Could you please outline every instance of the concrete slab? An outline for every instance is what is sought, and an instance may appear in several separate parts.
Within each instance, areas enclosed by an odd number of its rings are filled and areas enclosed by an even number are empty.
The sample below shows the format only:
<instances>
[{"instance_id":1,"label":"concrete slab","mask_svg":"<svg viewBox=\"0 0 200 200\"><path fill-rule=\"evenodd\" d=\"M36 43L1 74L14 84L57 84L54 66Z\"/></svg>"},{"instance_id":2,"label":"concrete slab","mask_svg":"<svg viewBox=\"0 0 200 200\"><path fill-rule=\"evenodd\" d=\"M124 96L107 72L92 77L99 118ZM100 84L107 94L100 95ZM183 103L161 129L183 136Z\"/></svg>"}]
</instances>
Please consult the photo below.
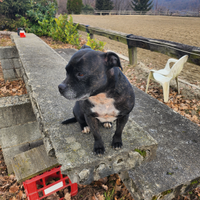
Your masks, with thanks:
<instances>
[{"instance_id":1,"label":"concrete slab","mask_svg":"<svg viewBox=\"0 0 200 200\"><path fill-rule=\"evenodd\" d=\"M25 124L24 123L36 121L35 115L34 115L30 100L28 95L24 95L20 96L12 96L0 98L0 119L1 123L0 124L0 128L3 128L21 124Z\"/></svg>"},{"instance_id":2,"label":"concrete slab","mask_svg":"<svg viewBox=\"0 0 200 200\"><path fill-rule=\"evenodd\" d=\"M22 152L29 150L29 149L42 144L42 136L40 130L39 132L39 127L37 122L32 122L21 125L18 125L0 129L0 141L3 152L5 162L9 173L13 172L11 161L15 155L16 155Z\"/></svg>"},{"instance_id":3,"label":"concrete slab","mask_svg":"<svg viewBox=\"0 0 200 200\"><path fill-rule=\"evenodd\" d=\"M14 172L15 172L13 168L12 162L13 158L17 155L21 155L20 154L37 147L43 145L43 140L41 139L38 140L33 142L31 142L10 148L3 149L3 154L5 163L7 167L8 173L9 174L13 173ZM19 181L18 177L17 178Z\"/></svg>"},{"instance_id":4,"label":"concrete slab","mask_svg":"<svg viewBox=\"0 0 200 200\"><path fill-rule=\"evenodd\" d=\"M157 139L158 143L157 158L143 165L139 168L129 171L128 174L121 174L122 179L134 198L135 199L170 199L170 200L178 195L187 191L193 187L197 186L200 182L200 127L171 109L167 106L161 103L155 99L136 88L134 88L136 95L136 105L133 114L134 120L146 131L153 137Z\"/></svg>"},{"instance_id":5,"label":"concrete slab","mask_svg":"<svg viewBox=\"0 0 200 200\"><path fill-rule=\"evenodd\" d=\"M72 55L77 51L79 50L73 49L55 49L56 52L66 60L69 61Z\"/></svg>"},{"instance_id":6,"label":"concrete slab","mask_svg":"<svg viewBox=\"0 0 200 200\"><path fill-rule=\"evenodd\" d=\"M123 148L117 151L111 148L111 143L114 132L114 128L108 130L100 126L100 131L103 139L106 151L104 155L101 157L96 156L92 151L93 149L93 144L94 140L93 135L89 134L83 134L78 124L74 124L67 126L61 125L63 126L58 125L49 130L49 135L55 150L55 152L58 162L62 164L61 168L62 172L70 177L71 181L83 184L90 184L94 180L98 180L103 177L139 166L144 161L154 158L157 148L157 144L155 140L151 137L149 137L149 134L141 129L133 120L129 120L124 130L123 137ZM145 159L137 152L135 150L137 149L146 151L149 153Z\"/></svg>"},{"instance_id":7,"label":"concrete slab","mask_svg":"<svg viewBox=\"0 0 200 200\"><path fill-rule=\"evenodd\" d=\"M141 162L150 159L154 157L157 145L157 142L139 127L134 121L130 121L125 131L124 138L124 147L119 151L114 151L110 146L113 130L102 130L102 132L106 148L106 152L104 156L98 157L92 154L93 146L93 136L81 134L78 124L64 126L60 124L63 120L72 117L72 109L74 102L61 97L58 91L58 86L65 77L65 68L67 61L40 39L33 34L27 34L27 38L21 38L16 34L12 34L12 37L17 47L24 71L24 78L31 100L34 112L40 125L40 129L44 136L44 144L47 151L48 155L53 155L57 157L58 161L62 166L62 172L67 174L73 182L90 184L89 183L93 180L99 179L115 172L116 173L122 170L127 170L141 164ZM145 160L138 152L134 152L136 148L149 151L150 152ZM70 54L74 53L70 50Z\"/></svg>"},{"instance_id":8,"label":"concrete slab","mask_svg":"<svg viewBox=\"0 0 200 200\"><path fill-rule=\"evenodd\" d=\"M54 158L48 156L45 149L44 145L40 145L42 146L37 147L17 155L13 158L12 163L13 168L18 181L22 182L33 177L46 171L53 168L53 167L58 166L57 160Z\"/></svg>"}]
</instances>

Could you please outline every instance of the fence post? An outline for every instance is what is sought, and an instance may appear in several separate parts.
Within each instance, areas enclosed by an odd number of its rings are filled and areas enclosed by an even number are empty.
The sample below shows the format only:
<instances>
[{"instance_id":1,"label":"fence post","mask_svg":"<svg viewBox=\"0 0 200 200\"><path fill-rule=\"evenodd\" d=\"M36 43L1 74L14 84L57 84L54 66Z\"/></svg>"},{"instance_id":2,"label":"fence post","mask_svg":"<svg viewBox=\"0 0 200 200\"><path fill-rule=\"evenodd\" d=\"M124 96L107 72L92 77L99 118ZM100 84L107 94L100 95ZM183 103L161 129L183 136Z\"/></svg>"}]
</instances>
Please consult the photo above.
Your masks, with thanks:
<instances>
[{"instance_id":1,"label":"fence post","mask_svg":"<svg viewBox=\"0 0 200 200\"><path fill-rule=\"evenodd\" d=\"M134 41L130 38L133 37L133 34L128 34L130 35L126 35L128 48L129 62L130 65L136 66L137 64L137 46L135 42L132 42Z\"/></svg>"},{"instance_id":2,"label":"fence post","mask_svg":"<svg viewBox=\"0 0 200 200\"><path fill-rule=\"evenodd\" d=\"M94 34L90 33L89 34L91 39L95 38L94 37Z\"/></svg>"},{"instance_id":3,"label":"fence post","mask_svg":"<svg viewBox=\"0 0 200 200\"><path fill-rule=\"evenodd\" d=\"M129 60L129 64L135 66L137 65L137 47L128 47Z\"/></svg>"},{"instance_id":4,"label":"fence post","mask_svg":"<svg viewBox=\"0 0 200 200\"><path fill-rule=\"evenodd\" d=\"M86 31L89 35L92 40L94 38L94 34L92 33L90 33L89 28L88 30L89 25L85 25L86 29Z\"/></svg>"}]
</instances>

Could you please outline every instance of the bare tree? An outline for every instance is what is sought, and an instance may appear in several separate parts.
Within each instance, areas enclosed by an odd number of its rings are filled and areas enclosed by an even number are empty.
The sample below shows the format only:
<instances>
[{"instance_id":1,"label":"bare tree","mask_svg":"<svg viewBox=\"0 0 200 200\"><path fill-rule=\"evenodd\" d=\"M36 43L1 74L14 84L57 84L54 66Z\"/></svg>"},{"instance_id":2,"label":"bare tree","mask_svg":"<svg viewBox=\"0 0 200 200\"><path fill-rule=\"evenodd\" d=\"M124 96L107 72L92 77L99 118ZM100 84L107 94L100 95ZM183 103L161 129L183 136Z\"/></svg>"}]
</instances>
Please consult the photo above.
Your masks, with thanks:
<instances>
[{"instance_id":1,"label":"bare tree","mask_svg":"<svg viewBox=\"0 0 200 200\"><path fill-rule=\"evenodd\" d=\"M67 4L67 0L57 0L58 6L58 15L61 14L67 13L67 9L66 8Z\"/></svg>"},{"instance_id":2,"label":"bare tree","mask_svg":"<svg viewBox=\"0 0 200 200\"><path fill-rule=\"evenodd\" d=\"M95 6L95 0L82 0L83 4L86 5L86 4L89 5L94 8Z\"/></svg>"},{"instance_id":3,"label":"bare tree","mask_svg":"<svg viewBox=\"0 0 200 200\"><path fill-rule=\"evenodd\" d=\"M118 10L118 11L131 9L130 4L130 0L113 0L114 10Z\"/></svg>"}]
</instances>

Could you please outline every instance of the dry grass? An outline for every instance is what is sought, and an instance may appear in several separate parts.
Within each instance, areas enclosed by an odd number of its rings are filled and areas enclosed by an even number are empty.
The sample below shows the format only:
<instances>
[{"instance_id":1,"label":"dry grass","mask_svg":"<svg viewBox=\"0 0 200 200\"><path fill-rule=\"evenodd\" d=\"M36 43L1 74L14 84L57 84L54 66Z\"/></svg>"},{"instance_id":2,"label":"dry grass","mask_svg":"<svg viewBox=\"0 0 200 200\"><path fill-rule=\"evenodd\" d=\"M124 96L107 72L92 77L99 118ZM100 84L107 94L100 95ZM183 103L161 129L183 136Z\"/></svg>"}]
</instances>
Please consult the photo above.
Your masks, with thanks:
<instances>
[{"instance_id":1,"label":"dry grass","mask_svg":"<svg viewBox=\"0 0 200 200\"><path fill-rule=\"evenodd\" d=\"M134 34L140 36L157 39L162 39L185 44L200 47L200 18L196 18L164 16L143 16L131 15L127 16L119 15L108 16L80 15L73 15L74 22L83 23L91 26L123 32L129 34ZM154 69L159 69L164 68L165 64L169 58L168 56L161 54L138 48L138 52L137 56L139 61L150 67ZM180 75L180 78L190 83L200 85L200 66L195 65L188 63ZM94 37L107 43L105 47L106 48L122 54L128 57L128 50L127 45L102 37L96 35ZM86 32L81 32L83 38L86 38Z\"/></svg>"}]
</instances>

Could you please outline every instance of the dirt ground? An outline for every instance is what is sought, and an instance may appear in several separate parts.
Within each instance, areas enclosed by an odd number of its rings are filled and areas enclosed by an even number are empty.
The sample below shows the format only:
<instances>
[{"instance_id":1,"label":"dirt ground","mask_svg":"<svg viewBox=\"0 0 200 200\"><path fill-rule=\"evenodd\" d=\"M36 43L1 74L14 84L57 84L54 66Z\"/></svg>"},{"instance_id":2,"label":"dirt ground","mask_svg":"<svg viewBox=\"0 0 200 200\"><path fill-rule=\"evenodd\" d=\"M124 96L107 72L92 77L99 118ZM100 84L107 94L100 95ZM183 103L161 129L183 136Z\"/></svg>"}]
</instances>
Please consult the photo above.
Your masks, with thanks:
<instances>
[{"instance_id":1,"label":"dirt ground","mask_svg":"<svg viewBox=\"0 0 200 200\"><path fill-rule=\"evenodd\" d=\"M153 16L121 15L120 16L116 15L109 16L109 15L102 16L86 15L72 15L74 22L82 23L83 24L101 28L113 30L129 34L132 34L149 38L158 39L162 39L194 46L200 47L200 18L186 17L159 16ZM138 48L138 62L142 62L148 67L155 69L160 69L164 67L169 57L165 55ZM187 63L180 75L180 78L192 84L198 85L200 88L200 66L195 65ZM123 55L128 56L128 50L127 45L99 36L95 35L94 37L102 41L106 42L105 50L106 49L112 50ZM81 31L82 38L86 38L86 33Z\"/></svg>"}]
</instances>

